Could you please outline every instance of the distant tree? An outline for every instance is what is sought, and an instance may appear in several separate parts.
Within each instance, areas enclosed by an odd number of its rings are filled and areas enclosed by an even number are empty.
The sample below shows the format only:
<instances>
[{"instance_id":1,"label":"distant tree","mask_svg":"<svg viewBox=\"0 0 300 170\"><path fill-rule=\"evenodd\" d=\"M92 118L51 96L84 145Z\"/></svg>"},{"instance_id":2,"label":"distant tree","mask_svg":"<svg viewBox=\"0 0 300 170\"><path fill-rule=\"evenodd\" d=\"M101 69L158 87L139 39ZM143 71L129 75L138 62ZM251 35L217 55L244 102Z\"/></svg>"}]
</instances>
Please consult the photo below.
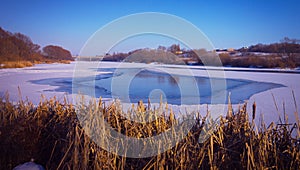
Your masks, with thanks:
<instances>
[{"instance_id":1,"label":"distant tree","mask_svg":"<svg viewBox=\"0 0 300 170\"><path fill-rule=\"evenodd\" d=\"M131 53L129 54L133 53L131 52L127 53L114 53L111 55L105 55L103 59L101 60L104 61L119 61L117 62L124 60L127 56L128 58L129 53Z\"/></svg>"},{"instance_id":2,"label":"distant tree","mask_svg":"<svg viewBox=\"0 0 300 170\"><path fill-rule=\"evenodd\" d=\"M146 63L151 63L156 62L156 63L175 64L184 64L184 62L177 56L170 52L154 49L142 49L132 54L124 59L125 62L129 62Z\"/></svg>"},{"instance_id":3,"label":"distant tree","mask_svg":"<svg viewBox=\"0 0 300 170\"><path fill-rule=\"evenodd\" d=\"M166 51L167 48L164 46L160 46L162 45L158 46L157 50L158 49L159 50Z\"/></svg>"},{"instance_id":4,"label":"distant tree","mask_svg":"<svg viewBox=\"0 0 300 170\"><path fill-rule=\"evenodd\" d=\"M73 60L73 58L70 52L70 51L67 50L61 47L52 45L49 45L43 48L43 54L47 59L56 60Z\"/></svg>"},{"instance_id":5,"label":"distant tree","mask_svg":"<svg viewBox=\"0 0 300 170\"><path fill-rule=\"evenodd\" d=\"M300 40L296 39L291 39L287 37L286 37L281 40L280 39L280 43L276 43L265 45L267 44L259 44L250 46L248 49L242 49L239 51L244 52L256 52L273 53L278 53L282 55L283 56L290 56L295 54L293 53L300 53Z\"/></svg>"},{"instance_id":6,"label":"distant tree","mask_svg":"<svg viewBox=\"0 0 300 170\"><path fill-rule=\"evenodd\" d=\"M29 37L23 34L19 33L17 33L13 34L9 32L4 30L0 27L0 56L1 60L0 61L30 61L41 60L42 57L40 53L40 46L36 44L33 43Z\"/></svg>"},{"instance_id":7,"label":"distant tree","mask_svg":"<svg viewBox=\"0 0 300 170\"><path fill-rule=\"evenodd\" d=\"M70 52L69 51L57 46L51 46L51 45L44 48L43 49L43 53L41 52L40 47L39 45L33 43L31 39L27 36L21 33L12 33L8 31L6 31L0 27L0 64L5 62L9 62L14 61L12 62L27 61L31 62L40 61L42 62L46 60L48 61L51 60L73 60L73 58Z\"/></svg>"},{"instance_id":8,"label":"distant tree","mask_svg":"<svg viewBox=\"0 0 300 170\"><path fill-rule=\"evenodd\" d=\"M139 51L144 50L142 49L135 49L135 50L128 52L128 55L130 55Z\"/></svg>"},{"instance_id":9,"label":"distant tree","mask_svg":"<svg viewBox=\"0 0 300 170\"><path fill-rule=\"evenodd\" d=\"M174 44L172 45L168 48L168 50L169 52L176 53L176 51L180 51L180 45L178 44Z\"/></svg>"},{"instance_id":10,"label":"distant tree","mask_svg":"<svg viewBox=\"0 0 300 170\"><path fill-rule=\"evenodd\" d=\"M281 41L282 43L295 44L299 44L300 42L300 40L298 39L291 39L288 37L284 37Z\"/></svg>"}]
</instances>

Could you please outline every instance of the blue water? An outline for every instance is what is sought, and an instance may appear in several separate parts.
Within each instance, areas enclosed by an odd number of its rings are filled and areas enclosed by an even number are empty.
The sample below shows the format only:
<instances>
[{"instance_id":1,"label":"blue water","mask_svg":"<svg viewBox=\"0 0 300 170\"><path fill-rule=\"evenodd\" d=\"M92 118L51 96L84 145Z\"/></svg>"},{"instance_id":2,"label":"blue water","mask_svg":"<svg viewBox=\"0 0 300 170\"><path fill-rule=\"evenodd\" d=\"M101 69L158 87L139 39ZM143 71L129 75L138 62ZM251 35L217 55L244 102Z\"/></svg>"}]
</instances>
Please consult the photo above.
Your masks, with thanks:
<instances>
[{"instance_id":1,"label":"blue water","mask_svg":"<svg viewBox=\"0 0 300 170\"><path fill-rule=\"evenodd\" d=\"M236 104L241 103L248 99L254 94L275 88L282 87L282 85L278 84L244 80L228 79L221 79L196 76L193 77L189 76L175 75L147 70L131 69L118 69L117 71L112 68L109 69L102 69L97 71L101 71L114 72L107 74L99 74L95 77L83 78L78 78L74 79L70 77L68 78L56 78L36 80L32 81L32 83L41 84L45 84L59 87L53 91L72 93L72 84L79 88L81 92L91 89L95 89L95 97L114 98L118 98L127 102L136 103L141 100L146 103L149 97L152 102L159 102L161 99L165 102L178 105L183 104L223 104L228 102L227 99L229 92L231 93L231 103ZM221 85L225 80L226 86L218 87L218 81ZM221 96L212 101L214 95L221 95ZM213 87L217 87L217 89L211 88ZM78 93L75 90L73 93Z\"/></svg>"}]
</instances>

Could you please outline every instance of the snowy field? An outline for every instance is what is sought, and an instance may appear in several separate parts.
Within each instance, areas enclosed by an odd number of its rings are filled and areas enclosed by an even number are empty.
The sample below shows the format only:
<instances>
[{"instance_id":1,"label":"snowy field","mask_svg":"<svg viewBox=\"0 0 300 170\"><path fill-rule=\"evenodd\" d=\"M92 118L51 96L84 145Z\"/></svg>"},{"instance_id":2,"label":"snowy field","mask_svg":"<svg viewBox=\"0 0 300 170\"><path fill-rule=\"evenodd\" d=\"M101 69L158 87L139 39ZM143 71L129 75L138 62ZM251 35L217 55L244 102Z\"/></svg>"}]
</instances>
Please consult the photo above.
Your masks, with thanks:
<instances>
[{"instance_id":1,"label":"snowy field","mask_svg":"<svg viewBox=\"0 0 300 170\"><path fill-rule=\"evenodd\" d=\"M234 68L200 67L202 66L178 66L170 65L148 64L127 63L103 62L99 64L84 62L83 66L88 67L92 74L106 74L111 72L102 72L97 69L100 68L145 68L149 70L160 72L161 71L179 75L194 76L203 76L211 78L222 78L238 80L247 80L264 83L275 83L281 85L280 87L253 94L246 102L248 102L248 112L252 113L252 105L255 100L257 107L257 117L256 119L257 123L262 114L266 123L273 121L277 122L280 114L282 120L285 111L291 124L296 121L296 113L299 117L300 89L300 71L294 70L268 69L256 69ZM79 70L83 68L76 67L76 62L69 64L39 64L33 67L10 69L0 69L0 96L4 96L5 92L8 92L11 100L16 102L21 98L26 100L27 96L29 100L36 104L41 100L42 93L47 98L55 96L57 99L62 101L64 97L67 97L70 102L72 102L71 91L70 87L63 87L64 84L56 84L48 81L55 79L70 80L74 75L74 69ZM215 106L203 104L200 106L192 106L184 105L186 111L190 108L198 108L203 115L207 108L213 110ZM242 89L239 94L247 94L255 89ZM174 110L178 110L179 106L173 105ZM239 104L234 104L234 110L238 108ZM295 95L295 101L291 92L293 91ZM21 94L19 96L18 86L20 88ZM41 84L40 80L45 80ZM275 99L274 102L273 95Z\"/></svg>"}]
</instances>

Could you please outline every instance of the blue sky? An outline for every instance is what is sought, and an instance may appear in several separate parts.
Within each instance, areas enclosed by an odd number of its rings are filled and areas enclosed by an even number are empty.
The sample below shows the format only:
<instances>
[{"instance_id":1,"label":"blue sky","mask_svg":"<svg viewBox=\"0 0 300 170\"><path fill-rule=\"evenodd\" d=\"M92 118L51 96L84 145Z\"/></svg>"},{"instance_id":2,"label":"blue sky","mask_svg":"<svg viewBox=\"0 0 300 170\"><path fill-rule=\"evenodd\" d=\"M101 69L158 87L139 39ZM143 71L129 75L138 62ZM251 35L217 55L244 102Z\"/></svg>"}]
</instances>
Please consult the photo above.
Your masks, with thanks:
<instances>
[{"instance_id":1,"label":"blue sky","mask_svg":"<svg viewBox=\"0 0 300 170\"><path fill-rule=\"evenodd\" d=\"M114 0L108 1L93 0L85 1L63 1L53 0L49 1L43 0L2 0L0 14L0 27L12 32L20 32L32 38L33 42L44 46L52 44L61 46L71 51L74 55L78 54L80 50L91 35L106 24L118 18L131 14L145 12L159 12L171 14L185 19L199 28L211 41L216 48L237 48L259 43L268 43L277 42L286 36L292 38L300 39L300 2L297 0L227 0L220 1L204 0L187 1L157 0L143 1L139 0L119 1Z\"/></svg>"}]
</instances>

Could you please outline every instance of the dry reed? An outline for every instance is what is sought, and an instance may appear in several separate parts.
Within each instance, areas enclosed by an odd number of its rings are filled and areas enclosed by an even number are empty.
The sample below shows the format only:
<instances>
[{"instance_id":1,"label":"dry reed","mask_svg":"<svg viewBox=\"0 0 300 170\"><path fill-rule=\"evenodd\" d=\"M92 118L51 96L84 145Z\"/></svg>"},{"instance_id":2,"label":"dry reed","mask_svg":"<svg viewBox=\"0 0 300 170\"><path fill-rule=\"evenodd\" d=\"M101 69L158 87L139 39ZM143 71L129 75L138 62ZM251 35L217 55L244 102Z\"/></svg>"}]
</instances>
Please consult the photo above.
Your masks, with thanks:
<instances>
[{"instance_id":1,"label":"dry reed","mask_svg":"<svg viewBox=\"0 0 300 170\"><path fill-rule=\"evenodd\" d=\"M141 101L137 106L133 106L126 114L119 109L120 104L115 102L107 106L101 101L92 101L79 107L84 111L80 115L76 115L75 107L66 101L60 103L54 98L48 100L43 97L38 105L34 105L29 101L20 101L16 104L10 103L8 94L0 99L0 169L11 169L17 165L33 158L47 169L299 169L300 163L299 119L291 127L287 122L280 124L271 123L267 126L262 124L258 127L250 121L246 108L246 104L242 105L238 111L234 112L230 110L227 117L221 117L219 127L202 143L198 142L200 133L207 130L208 123L214 123L208 120L209 114L205 117L201 117L199 113L194 114L196 122L185 137L172 148L155 156L144 158L130 158L113 154L101 148L88 136L83 127L88 126L96 131L104 120L115 130L128 136L139 138L144 138L157 135L169 129L175 124L181 123L167 106L151 110L150 101L147 108ZM80 124L76 116L89 120L91 124ZM163 109L164 114L159 116L155 114L144 114L149 112L155 113L158 109ZM125 116L132 116L143 121L137 122L128 120ZM152 115L151 122L144 123L143 120L149 119ZM298 132L296 136L291 135L294 130ZM100 112L103 117L96 120ZM251 115L255 119L255 110Z\"/></svg>"}]
</instances>

